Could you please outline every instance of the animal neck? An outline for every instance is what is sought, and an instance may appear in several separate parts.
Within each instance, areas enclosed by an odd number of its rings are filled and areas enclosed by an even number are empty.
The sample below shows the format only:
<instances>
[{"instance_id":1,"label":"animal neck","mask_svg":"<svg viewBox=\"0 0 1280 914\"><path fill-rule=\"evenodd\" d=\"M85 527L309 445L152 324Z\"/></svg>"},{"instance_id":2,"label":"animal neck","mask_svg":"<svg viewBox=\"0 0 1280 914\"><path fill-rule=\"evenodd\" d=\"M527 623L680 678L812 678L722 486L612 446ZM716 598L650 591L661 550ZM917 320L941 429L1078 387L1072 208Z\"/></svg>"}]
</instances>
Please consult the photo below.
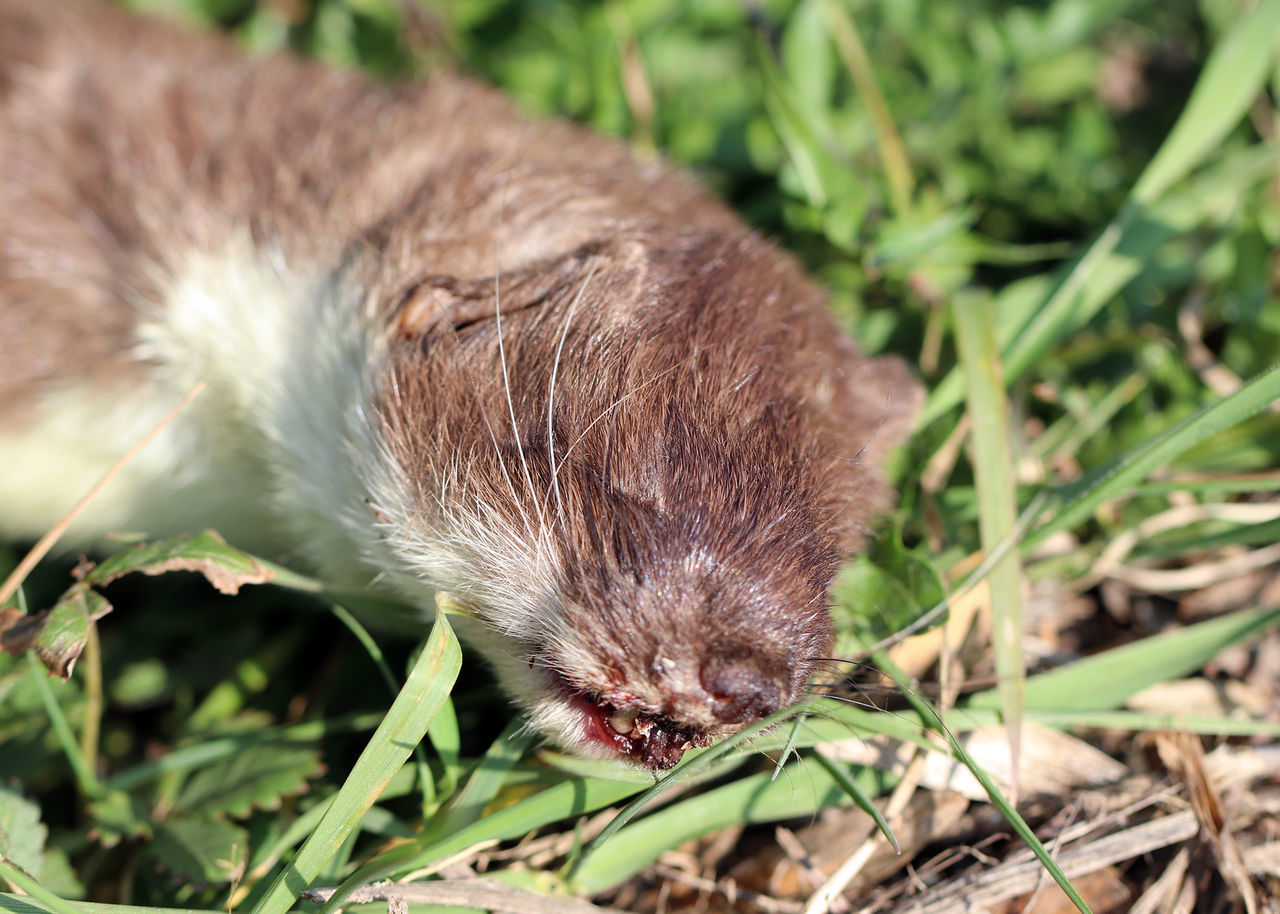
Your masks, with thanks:
<instances>
[{"instance_id":1,"label":"animal neck","mask_svg":"<svg viewBox=\"0 0 1280 914\"><path fill-rule=\"evenodd\" d=\"M227 486L261 486L261 503L238 497L230 499L244 506L243 526L257 523L285 536L311 563L336 573L339 583L367 582L379 543L377 500L399 496L396 472L381 440L372 406L377 377L385 360L384 343L369 317L363 292L339 274L289 263L281 253L254 245L245 232L217 252L192 254L178 262L160 307L138 326L139 355L156 365L169 389L179 393L204 382L208 390L189 414L180 419L169 438L183 439L186 426L203 429L199 441L219 440L240 442L225 464L227 472L257 472L258 480L222 478ZM191 446L205 447L192 435Z\"/></svg>"}]
</instances>

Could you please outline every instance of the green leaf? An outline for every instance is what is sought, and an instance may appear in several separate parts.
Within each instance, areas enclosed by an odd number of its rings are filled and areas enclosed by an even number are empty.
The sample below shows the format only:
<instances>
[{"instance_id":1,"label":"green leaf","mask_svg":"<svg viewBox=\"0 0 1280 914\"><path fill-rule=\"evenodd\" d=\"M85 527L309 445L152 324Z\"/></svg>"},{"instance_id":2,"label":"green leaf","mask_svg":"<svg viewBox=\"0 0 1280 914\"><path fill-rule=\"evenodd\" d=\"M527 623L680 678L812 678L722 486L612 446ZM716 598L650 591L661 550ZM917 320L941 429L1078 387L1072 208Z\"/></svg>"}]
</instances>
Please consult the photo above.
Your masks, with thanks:
<instances>
[{"instance_id":1,"label":"green leaf","mask_svg":"<svg viewBox=\"0 0 1280 914\"><path fill-rule=\"evenodd\" d=\"M832 585L832 613L837 635L835 656L849 657L859 653L912 623L927 609L945 599L946 590L940 574L927 554L903 546L900 530L895 529L878 539L870 555L858 556L843 568Z\"/></svg>"},{"instance_id":2,"label":"green leaf","mask_svg":"<svg viewBox=\"0 0 1280 914\"><path fill-rule=\"evenodd\" d=\"M70 678L75 663L84 649L90 624L111 611L111 606L105 598L86 586L74 585L50 611L42 631L35 641L34 650L45 667L64 680Z\"/></svg>"},{"instance_id":3,"label":"green leaf","mask_svg":"<svg viewBox=\"0 0 1280 914\"><path fill-rule=\"evenodd\" d=\"M151 837L152 827L148 810L134 796L118 790L110 790L89 805L89 812L92 819L90 837L105 847L112 847L125 838Z\"/></svg>"},{"instance_id":4,"label":"green leaf","mask_svg":"<svg viewBox=\"0 0 1280 914\"><path fill-rule=\"evenodd\" d=\"M12 787L0 785L0 856L19 867L34 878L39 879L42 872L44 845L48 829L42 824L39 806Z\"/></svg>"},{"instance_id":5,"label":"green leaf","mask_svg":"<svg viewBox=\"0 0 1280 914\"><path fill-rule=\"evenodd\" d=\"M308 779L316 774L321 767L317 750L305 747L279 744L249 747L215 765L196 772L183 787L174 802L174 809L209 816L227 814L238 817L247 816L253 808L270 809L278 808L283 798L300 794L306 789Z\"/></svg>"},{"instance_id":6,"label":"green leaf","mask_svg":"<svg viewBox=\"0 0 1280 914\"><path fill-rule=\"evenodd\" d=\"M223 885L242 877L248 857L248 833L243 829L225 822L175 818L157 824L151 850L155 858L168 871L187 883Z\"/></svg>"}]
</instances>

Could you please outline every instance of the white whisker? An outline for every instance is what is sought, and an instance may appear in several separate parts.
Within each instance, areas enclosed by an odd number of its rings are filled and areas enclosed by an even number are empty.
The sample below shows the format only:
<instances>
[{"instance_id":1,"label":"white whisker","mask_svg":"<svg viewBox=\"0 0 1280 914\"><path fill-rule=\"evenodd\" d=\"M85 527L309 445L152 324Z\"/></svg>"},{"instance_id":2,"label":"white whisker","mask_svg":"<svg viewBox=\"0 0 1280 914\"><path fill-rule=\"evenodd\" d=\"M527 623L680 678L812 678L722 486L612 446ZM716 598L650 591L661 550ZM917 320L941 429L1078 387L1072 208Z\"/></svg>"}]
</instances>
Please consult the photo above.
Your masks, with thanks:
<instances>
[{"instance_id":1,"label":"white whisker","mask_svg":"<svg viewBox=\"0 0 1280 914\"><path fill-rule=\"evenodd\" d=\"M506 359L501 309L501 276L500 251L495 237L494 262L494 290L495 314L499 359L507 405L512 429L528 492L532 493L534 489L517 422L511 390L509 373ZM540 506L535 501L541 533L537 536L530 530L531 540L537 543L539 553L543 552L546 545L547 530ZM499 206L499 225L502 224L505 207L505 193L503 193ZM517 497L517 506L524 518L524 511L520 507ZM526 527L529 520L525 517Z\"/></svg>"},{"instance_id":2,"label":"white whisker","mask_svg":"<svg viewBox=\"0 0 1280 914\"><path fill-rule=\"evenodd\" d=\"M584 295L588 285L595 274L597 267L593 265L568 308L556 350L549 382L547 421L548 450L550 466L551 487L555 495L558 516L564 523L564 508L557 477L558 470L555 453L554 438L554 406L555 384L563 349L574 312Z\"/></svg>"}]
</instances>

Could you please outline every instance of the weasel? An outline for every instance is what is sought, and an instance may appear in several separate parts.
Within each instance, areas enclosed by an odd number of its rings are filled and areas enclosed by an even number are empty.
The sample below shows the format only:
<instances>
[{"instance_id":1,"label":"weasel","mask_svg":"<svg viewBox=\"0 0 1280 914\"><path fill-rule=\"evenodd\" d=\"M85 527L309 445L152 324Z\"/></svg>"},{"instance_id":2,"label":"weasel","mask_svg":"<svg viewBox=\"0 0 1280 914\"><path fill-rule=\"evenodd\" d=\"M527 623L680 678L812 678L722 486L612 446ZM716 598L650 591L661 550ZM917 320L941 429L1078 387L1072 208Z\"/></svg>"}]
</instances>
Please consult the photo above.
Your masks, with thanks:
<instances>
[{"instance_id":1,"label":"weasel","mask_svg":"<svg viewBox=\"0 0 1280 914\"><path fill-rule=\"evenodd\" d=\"M495 91L451 74L392 85L285 56L249 59L225 41L80 0L0 0L0 532L33 537L53 523L123 451L199 381L209 387L90 507L71 533L85 543L121 527L157 535L215 526L234 543L299 556L336 584L376 583L423 607L448 590L474 609L459 627L540 731L571 751L667 769L690 747L706 745L794 702L832 642L827 589L842 558L859 547L868 519L890 503L880 458L910 427L920 390L900 360L866 358L826 311L824 296L793 260L751 231L686 175L634 159L623 145L564 122L527 118Z\"/></svg>"}]
</instances>

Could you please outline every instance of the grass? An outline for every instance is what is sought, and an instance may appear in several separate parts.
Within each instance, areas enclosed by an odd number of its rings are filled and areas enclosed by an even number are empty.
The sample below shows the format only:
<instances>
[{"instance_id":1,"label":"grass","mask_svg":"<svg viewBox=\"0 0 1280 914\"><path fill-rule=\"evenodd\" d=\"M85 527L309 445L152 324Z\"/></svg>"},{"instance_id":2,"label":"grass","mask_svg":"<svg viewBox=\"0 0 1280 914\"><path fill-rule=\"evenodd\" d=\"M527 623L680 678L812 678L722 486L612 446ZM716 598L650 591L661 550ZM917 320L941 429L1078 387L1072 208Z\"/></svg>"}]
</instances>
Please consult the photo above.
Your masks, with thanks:
<instances>
[{"instance_id":1,"label":"grass","mask_svg":"<svg viewBox=\"0 0 1280 914\"><path fill-rule=\"evenodd\" d=\"M694 168L749 221L799 255L832 292L833 308L868 348L908 357L931 389L916 435L895 466L902 504L835 588L842 655L868 658L909 685L884 698L874 678L812 702L803 718L696 754L662 781L537 749L469 658L462 661L444 620L423 646L362 627L297 572L223 598L189 575L137 576L124 558L73 584L66 559L43 562L19 596L34 608L59 605L61 641L42 650L83 653L70 681L45 680L29 658L0 657L0 880L29 896L0 895L5 911L227 910L268 913L336 904L373 878L483 872L528 907L532 892L577 892L624 909L819 910L845 891L855 911L940 911L957 902L1062 911L1043 860L1020 861L1026 843L1049 846L1075 907L1097 911L1167 910L1178 897L1205 910L1277 910L1275 771L1280 732L1274 713L1280 643L1274 540L1280 384L1280 166L1275 139L1279 2L1050 0L1033 6L981 0L961 4L622 0L596 5L468 0L413 9L380 0L248 4L237 0L171 0L189 17L230 28L253 48L284 46L392 76L456 62L503 86L531 110L569 115ZM247 581L259 566L212 540L158 546L149 559ZM865 810L871 803L904 852L895 857ZM327 901L298 899L317 886L341 886Z\"/></svg>"}]
</instances>

